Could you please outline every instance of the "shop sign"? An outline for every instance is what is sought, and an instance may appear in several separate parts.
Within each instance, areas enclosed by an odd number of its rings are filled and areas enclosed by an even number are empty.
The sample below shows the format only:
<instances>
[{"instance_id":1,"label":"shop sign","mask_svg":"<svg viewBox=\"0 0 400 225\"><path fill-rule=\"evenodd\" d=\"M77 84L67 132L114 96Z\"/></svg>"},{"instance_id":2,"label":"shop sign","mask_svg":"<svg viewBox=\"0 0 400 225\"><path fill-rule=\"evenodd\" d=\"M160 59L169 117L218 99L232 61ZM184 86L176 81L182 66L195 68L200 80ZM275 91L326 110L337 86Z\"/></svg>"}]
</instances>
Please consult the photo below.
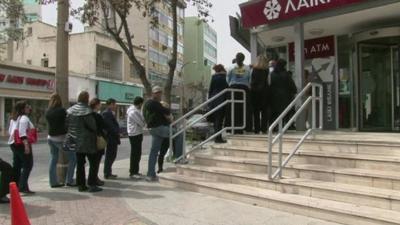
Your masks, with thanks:
<instances>
[{"instance_id":1,"label":"shop sign","mask_svg":"<svg viewBox=\"0 0 400 225\"><path fill-rule=\"evenodd\" d=\"M132 100L137 96L143 96L143 88L135 86L124 84L115 83L102 81L98 81L98 91L97 96L98 96L100 100L104 100L104 101L110 98L114 98L118 103L132 103Z\"/></svg>"},{"instance_id":2,"label":"shop sign","mask_svg":"<svg viewBox=\"0 0 400 225\"><path fill-rule=\"evenodd\" d=\"M280 22L286 20L304 16L330 10L336 8L347 6L352 4L367 1L365 0L263 0L259 1L255 1L254 3L243 4L240 8L241 8L242 21L244 27L247 28L253 27L265 24Z\"/></svg>"},{"instance_id":3,"label":"shop sign","mask_svg":"<svg viewBox=\"0 0 400 225\"><path fill-rule=\"evenodd\" d=\"M0 70L0 87L4 88L15 89L33 90L40 91L46 91L50 92L54 90L54 86L55 82L53 77L44 75L42 76L35 74L26 72L19 72L8 70ZM44 78L38 78L42 77Z\"/></svg>"},{"instance_id":4,"label":"shop sign","mask_svg":"<svg viewBox=\"0 0 400 225\"><path fill-rule=\"evenodd\" d=\"M322 58L333 56L335 55L335 43L334 36L327 36L329 37L324 37L315 39L307 40L304 41L304 51L305 59ZM294 43L289 43L289 60L294 62L295 56L294 48L295 49Z\"/></svg>"}]
</instances>

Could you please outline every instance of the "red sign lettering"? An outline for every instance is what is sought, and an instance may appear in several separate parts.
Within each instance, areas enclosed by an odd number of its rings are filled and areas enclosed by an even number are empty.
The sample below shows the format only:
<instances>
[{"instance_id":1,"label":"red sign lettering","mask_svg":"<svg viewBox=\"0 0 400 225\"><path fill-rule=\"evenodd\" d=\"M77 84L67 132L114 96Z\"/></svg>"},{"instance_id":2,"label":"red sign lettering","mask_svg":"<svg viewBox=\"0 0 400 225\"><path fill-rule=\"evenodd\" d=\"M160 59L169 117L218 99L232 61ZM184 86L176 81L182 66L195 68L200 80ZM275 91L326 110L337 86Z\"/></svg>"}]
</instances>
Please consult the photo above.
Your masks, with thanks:
<instances>
[{"instance_id":1,"label":"red sign lettering","mask_svg":"<svg viewBox=\"0 0 400 225\"><path fill-rule=\"evenodd\" d=\"M24 82L24 77L11 75L8 75L7 78L7 80L5 80L9 83L18 84L23 84Z\"/></svg>"},{"instance_id":2,"label":"red sign lettering","mask_svg":"<svg viewBox=\"0 0 400 225\"><path fill-rule=\"evenodd\" d=\"M322 58L330 57L335 55L335 45L334 36L327 36L329 37L316 38L318 39L305 40L304 45L304 49L305 59ZM295 56L294 47L294 43L290 43L289 46L289 61L294 61Z\"/></svg>"},{"instance_id":3,"label":"red sign lettering","mask_svg":"<svg viewBox=\"0 0 400 225\"><path fill-rule=\"evenodd\" d=\"M0 82L3 82L5 80L6 76L7 75L1 74L0 75Z\"/></svg>"},{"instance_id":4,"label":"red sign lettering","mask_svg":"<svg viewBox=\"0 0 400 225\"><path fill-rule=\"evenodd\" d=\"M347 6L352 4L367 1L365 0L262 0L248 3L245 3L240 6L243 26L246 28L255 27L261 25L273 23L304 16L325 11L336 8Z\"/></svg>"},{"instance_id":5,"label":"red sign lettering","mask_svg":"<svg viewBox=\"0 0 400 225\"><path fill-rule=\"evenodd\" d=\"M38 86L46 86L48 85L48 81L43 79L42 79L26 78L26 83L27 85Z\"/></svg>"}]
</instances>

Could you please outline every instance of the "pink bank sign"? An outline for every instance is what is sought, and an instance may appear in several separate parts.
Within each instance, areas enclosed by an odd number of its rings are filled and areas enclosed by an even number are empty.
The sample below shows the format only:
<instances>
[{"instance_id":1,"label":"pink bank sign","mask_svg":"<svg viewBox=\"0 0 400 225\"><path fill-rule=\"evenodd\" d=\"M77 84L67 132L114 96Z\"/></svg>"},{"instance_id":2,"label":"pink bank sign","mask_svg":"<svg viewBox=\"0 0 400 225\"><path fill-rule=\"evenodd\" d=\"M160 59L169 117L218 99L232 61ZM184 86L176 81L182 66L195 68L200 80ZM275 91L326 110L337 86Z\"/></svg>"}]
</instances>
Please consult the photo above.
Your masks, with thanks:
<instances>
[{"instance_id":1,"label":"pink bank sign","mask_svg":"<svg viewBox=\"0 0 400 225\"><path fill-rule=\"evenodd\" d=\"M261 25L279 22L286 20L304 16L325 11L332 9L337 8L348 6L357 3L364 2L367 0L261 0L255 1L249 3L245 3L240 7L241 11L243 27L247 28L254 27Z\"/></svg>"}]
</instances>

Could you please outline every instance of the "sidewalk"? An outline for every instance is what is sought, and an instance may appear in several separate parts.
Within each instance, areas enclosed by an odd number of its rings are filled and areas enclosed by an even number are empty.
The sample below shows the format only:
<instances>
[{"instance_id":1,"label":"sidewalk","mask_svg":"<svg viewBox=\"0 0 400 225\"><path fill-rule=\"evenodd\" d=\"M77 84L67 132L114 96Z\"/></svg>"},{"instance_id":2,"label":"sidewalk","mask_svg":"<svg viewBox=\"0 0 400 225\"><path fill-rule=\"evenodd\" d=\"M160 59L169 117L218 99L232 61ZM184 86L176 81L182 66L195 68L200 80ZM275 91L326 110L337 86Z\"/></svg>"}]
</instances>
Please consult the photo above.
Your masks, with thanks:
<instances>
[{"instance_id":1,"label":"sidewalk","mask_svg":"<svg viewBox=\"0 0 400 225\"><path fill-rule=\"evenodd\" d=\"M273 210L209 196L197 193L166 187L156 183L148 183L144 181L133 181L127 178L128 174L129 160L122 160L115 163L114 172L119 175L119 180L106 181L105 191L96 194L80 193L74 188L52 189L48 187L48 177L35 181L31 181L32 190L37 191L37 195L23 197L32 225L338 225L336 224ZM8 205L0 205L0 225L10 225ZM147 157L143 157L142 164L143 172L147 167Z\"/></svg>"}]
</instances>

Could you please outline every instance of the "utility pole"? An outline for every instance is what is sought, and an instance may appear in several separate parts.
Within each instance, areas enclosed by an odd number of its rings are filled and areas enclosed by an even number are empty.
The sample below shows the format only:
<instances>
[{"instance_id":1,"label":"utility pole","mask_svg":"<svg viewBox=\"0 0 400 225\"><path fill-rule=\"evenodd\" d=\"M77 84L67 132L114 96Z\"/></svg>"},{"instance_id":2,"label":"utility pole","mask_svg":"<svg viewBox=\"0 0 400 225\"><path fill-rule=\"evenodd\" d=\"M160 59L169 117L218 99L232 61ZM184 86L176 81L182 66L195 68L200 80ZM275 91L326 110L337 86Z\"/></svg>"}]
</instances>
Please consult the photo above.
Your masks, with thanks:
<instances>
[{"instance_id":1,"label":"utility pole","mask_svg":"<svg viewBox=\"0 0 400 225\"><path fill-rule=\"evenodd\" d=\"M69 0L58 0L57 32L56 55L56 69L55 80L56 92L60 95L64 108L69 108L69 84L68 80L69 68L68 56L69 36L66 30L66 25L69 19ZM65 176L68 165L68 161L64 151L60 151L57 168L57 173L60 183L65 183Z\"/></svg>"},{"instance_id":2,"label":"utility pole","mask_svg":"<svg viewBox=\"0 0 400 225\"><path fill-rule=\"evenodd\" d=\"M65 28L67 22L69 18L69 0L58 0L58 2L57 32L56 55L56 91L61 97L61 99L65 108L69 107L68 86L68 74L69 70L68 55L68 33Z\"/></svg>"}]
</instances>

